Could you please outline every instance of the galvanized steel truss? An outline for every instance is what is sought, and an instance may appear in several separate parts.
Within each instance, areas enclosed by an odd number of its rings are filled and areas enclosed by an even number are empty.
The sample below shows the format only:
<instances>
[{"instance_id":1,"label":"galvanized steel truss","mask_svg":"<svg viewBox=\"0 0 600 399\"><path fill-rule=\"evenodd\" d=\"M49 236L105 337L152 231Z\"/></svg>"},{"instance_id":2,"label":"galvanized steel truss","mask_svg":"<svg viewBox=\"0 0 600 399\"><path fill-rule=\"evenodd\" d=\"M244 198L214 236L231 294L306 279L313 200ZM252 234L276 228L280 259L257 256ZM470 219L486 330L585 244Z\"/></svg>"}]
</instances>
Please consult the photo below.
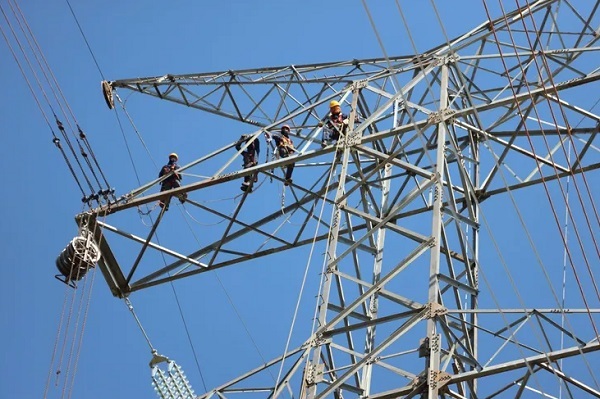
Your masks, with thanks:
<instances>
[{"instance_id":1,"label":"galvanized steel truss","mask_svg":"<svg viewBox=\"0 0 600 399\"><path fill-rule=\"evenodd\" d=\"M556 323L556 314L593 315L597 310L531 309L479 309L479 268L480 206L483 201L512 191L595 170L600 166L598 148L599 116L566 98L600 79L598 2L537 1L478 27L423 54L377 59L119 80L105 83L106 102L114 106L113 90L132 90L256 126L255 138L289 123L299 152L296 157L277 159L247 169L231 171L238 154L225 156L228 145L182 167L182 173L202 170L217 159L222 164L207 178L200 178L168 194L188 193L190 207L225 220L211 240L192 249L162 246L149 237L136 236L108 222L113 215L167 198L165 193L145 195L160 182L155 180L108 205L77 217L100 226L96 237L102 252L101 268L114 295L122 297L148 287L318 243L326 243L326 267L320 290L316 329L302 346L200 397L226 397L239 392L257 392L269 398L285 394L305 398L342 397L342 393L366 398L427 397L481 398L503 393L520 398L525 391L536 392L531 380L544 372L564 382L567 394L576 398L581 391L599 398L598 386L562 370L557 359L585 358L585 354L600 349L600 344L588 330L575 334ZM282 210L245 212L249 193L245 193L231 213L194 199L194 192L210 194L213 187L254 174L282 181L277 169L293 162L305 166L289 189L294 198ZM349 132L338 144L321 147L319 121L333 98L349 110ZM565 350L516 337L522 326L529 323L566 334L570 343ZM107 241L108 236L127 238L138 246L139 254L129 270L123 270ZM144 275L135 270L150 249L173 259L166 267L144 263ZM279 367L285 357L286 366L281 380L268 384L264 372ZM325 203L333 209L330 222L318 216L319 205ZM490 359L481 357L481 342L498 349ZM478 385L479 378L495 375L497 384ZM419 294L406 294L414 284L423 287ZM499 352L508 353L512 360L496 360ZM276 224L288 217L295 218L296 224ZM574 152L571 159L564 150L568 144ZM487 323L489 314L494 314L496 322ZM250 248L248 242L267 243ZM569 31L561 29L565 20Z\"/></svg>"}]
</instances>

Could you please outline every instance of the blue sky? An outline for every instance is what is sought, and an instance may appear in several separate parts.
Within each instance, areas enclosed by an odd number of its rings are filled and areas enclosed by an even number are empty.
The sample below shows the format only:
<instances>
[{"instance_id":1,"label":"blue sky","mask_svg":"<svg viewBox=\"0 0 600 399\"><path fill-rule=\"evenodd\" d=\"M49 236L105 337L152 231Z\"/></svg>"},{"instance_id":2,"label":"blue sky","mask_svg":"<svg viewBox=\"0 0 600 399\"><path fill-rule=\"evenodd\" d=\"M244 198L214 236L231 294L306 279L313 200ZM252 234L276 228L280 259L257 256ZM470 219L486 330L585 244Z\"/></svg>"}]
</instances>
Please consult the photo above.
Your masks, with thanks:
<instances>
[{"instance_id":1,"label":"blue sky","mask_svg":"<svg viewBox=\"0 0 600 399\"><path fill-rule=\"evenodd\" d=\"M19 4L81 127L86 131L98 159L117 195L125 193L154 178L169 152L179 152L182 164L252 130L248 126L138 95L120 91L137 128L146 141L152 160L137 142L132 148L138 176L134 173L118 122L106 105L100 91L101 73L107 80L341 60L383 57L383 52L361 1L347 1L181 1L168 4L137 1L71 2L101 71L97 69L66 2L33 0ZM5 180L0 210L3 263L0 274L4 352L0 361L0 397L42 398L55 345L60 349L66 344L55 340L67 289L54 278L56 257L77 232L73 217L82 211L81 196L54 144L49 130L4 40L0 40L3 94L0 99L3 144L0 159ZM181 305L206 386L214 387L282 352L305 266L304 261L278 254L259 268L225 268L216 275L206 274L175 283L177 299L170 284L137 293L130 299L155 349L182 365L198 394L205 391L178 311ZM111 295L100 273L96 273L72 398L114 398L151 397L149 348L125 304ZM411 37L395 7L378 0L367 2L388 55L413 54L445 40L430 2L402 2ZM480 2L460 0L436 3L447 35L451 37L480 23L485 16ZM543 238L549 210L532 199L544 195L540 190L523 197L521 210L528 214L536 238ZM307 325L313 313L320 259L307 287L300 319ZM526 239L517 233L504 235L507 257L526 259L515 247ZM519 223L517 217L490 212L489 217L501 232L510 232L510 223ZM259 206L277 209L281 202L276 190L270 190ZM229 190L218 192L226 207L235 207L231 197L239 192L233 181ZM54 366L48 398L62 397L62 379L55 387ZM122 114L121 121L130 143L135 143L135 133ZM295 344L308 335L310 326L298 327ZM144 229L145 220L132 218L132 229ZM559 241L553 236L542 249L550 249ZM547 303L531 294L527 296L535 305ZM204 220L207 236L214 220ZM0 0L5 12L11 10L6 0ZM9 31L3 17L0 23L5 32ZM174 236L184 225L173 226Z\"/></svg>"}]
</instances>

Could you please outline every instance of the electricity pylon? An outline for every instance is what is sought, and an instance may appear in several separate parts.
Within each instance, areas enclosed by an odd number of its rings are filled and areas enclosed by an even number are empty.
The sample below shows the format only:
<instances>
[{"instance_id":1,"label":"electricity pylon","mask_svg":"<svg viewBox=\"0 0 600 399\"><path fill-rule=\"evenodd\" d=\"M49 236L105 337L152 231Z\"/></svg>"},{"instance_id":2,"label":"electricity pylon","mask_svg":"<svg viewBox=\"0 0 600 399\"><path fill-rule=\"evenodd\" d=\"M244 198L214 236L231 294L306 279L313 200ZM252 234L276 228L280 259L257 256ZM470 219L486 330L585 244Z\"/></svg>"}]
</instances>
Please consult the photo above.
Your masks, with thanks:
<instances>
[{"instance_id":1,"label":"electricity pylon","mask_svg":"<svg viewBox=\"0 0 600 399\"><path fill-rule=\"evenodd\" d=\"M566 178L589 177L600 165L598 150L599 115L577 105L578 98L600 78L598 2L535 1L419 55L183 75L173 75L102 82L108 106L116 106L115 90L131 90L253 125L256 140L286 124L290 125L298 154L237 171L231 164L240 157L227 152L229 144L181 167L182 174L213 169L208 178L186 178L186 185L172 191L146 195L160 180L151 182L107 205L76 217L94 231L102 256L99 265L114 295L124 297L137 290L315 244L324 244L326 257L313 332L301 346L199 397L226 397L237 391L268 398L288 395L305 399L349 396L376 399L421 397L483 398L549 394L548 379L557 380L568 397L600 396L593 374L582 372L600 347L595 330L598 309L587 307L565 309L552 302L546 308L521 306L494 308L480 283L480 272L500 266L482 262L480 251L482 202L540 185L546 188ZM186 206L202 213L206 220L217 217L227 221L196 242L176 241L162 245L152 238L166 220L160 216L147 236L140 236L108 223L124 212L185 192L189 195ZM279 169L291 163L304 167L287 189L287 203L275 211L249 205L256 194L244 193L233 211L199 202L196 193L208 199L222 184L255 174L282 181ZM348 130L336 144L321 147L322 121L331 100L339 100L348 116ZM107 240L126 238L138 254L126 268ZM587 318L576 330L560 322L560 318ZM326 221L319 211L323 203L332 209ZM159 267L157 254L170 258L170 263ZM270 377L283 365L283 374L274 382ZM564 336L564 345L557 346L556 335ZM297 223L279 223L292 217Z\"/></svg>"}]
</instances>

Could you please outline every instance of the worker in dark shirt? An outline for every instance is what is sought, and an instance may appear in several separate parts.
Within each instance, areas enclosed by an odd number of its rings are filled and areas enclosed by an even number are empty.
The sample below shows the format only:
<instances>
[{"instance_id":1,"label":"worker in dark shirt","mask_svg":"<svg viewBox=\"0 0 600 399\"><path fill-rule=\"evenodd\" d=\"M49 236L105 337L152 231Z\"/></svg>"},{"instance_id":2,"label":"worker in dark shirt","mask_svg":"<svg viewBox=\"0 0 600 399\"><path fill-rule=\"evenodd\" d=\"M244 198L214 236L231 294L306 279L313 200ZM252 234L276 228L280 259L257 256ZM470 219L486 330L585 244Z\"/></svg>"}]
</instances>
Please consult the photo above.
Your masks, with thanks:
<instances>
[{"instance_id":1,"label":"worker in dark shirt","mask_svg":"<svg viewBox=\"0 0 600 399\"><path fill-rule=\"evenodd\" d=\"M177 163L178 159L178 155L175 153L170 153L169 156L169 160L167 164L162 167L159 173L159 178L168 175L161 183L161 192L181 187L181 174L177 172L179 166ZM170 202L170 196L165 201L161 200L159 203L160 207L165 207L165 210L167 210ZM182 193L177 196L182 204L187 200L187 193Z\"/></svg>"},{"instance_id":2,"label":"worker in dark shirt","mask_svg":"<svg viewBox=\"0 0 600 399\"><path fill-rule=\"evenodd\" d=\"M245 149L241 154L243 158L243 167L244 169L252 167L258 164L258 159L260 152L260 142L258 139L252 140L253 135L247 134L243 134L239 139L235 146L236 150L240 151L245 144L248 143L247 147ZM251 180L257 181L258 176L255 174L252 176L245 176L241 188L242 191L246 191L250 186Z\"/></svg>"}]
</instances>

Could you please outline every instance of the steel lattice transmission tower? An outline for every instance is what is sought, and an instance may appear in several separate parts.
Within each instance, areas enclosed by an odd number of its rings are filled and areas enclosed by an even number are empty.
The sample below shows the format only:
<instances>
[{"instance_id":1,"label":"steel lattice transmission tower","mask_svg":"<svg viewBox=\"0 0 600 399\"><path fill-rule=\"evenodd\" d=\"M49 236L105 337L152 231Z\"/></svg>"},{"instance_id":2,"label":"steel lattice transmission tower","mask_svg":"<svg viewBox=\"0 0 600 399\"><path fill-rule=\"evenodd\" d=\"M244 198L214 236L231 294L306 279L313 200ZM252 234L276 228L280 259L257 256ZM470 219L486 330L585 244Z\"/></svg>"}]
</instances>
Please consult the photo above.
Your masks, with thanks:
<instances>
[{"instance_id":1,"label":"steel lattice transmission tower","mask_svg":"<svg viewBox=\"0 0 600 399\"><path fill-rule=\"evenodd\" d=\"M600 393L590 374L571 372L581 364L597 363L596 310L587 308L563 310L551 301L547 308L482 308L480 273L490 266L480 260L481 204L498 196L583 175L600 167L598 132L600 117L570 100L600 78L598 1L577 2L537 1L493 20L426 52L410 56L120 80L103 83L108 105L115 106L114 90L131 90L253 125L255 138L289 123L299 154L238 171L232 164L239 159L226 146L182 167L183 173L213 168L210 178L187 179L186 185L171 193L188 192L188 206L206 215L227 220L194 245L179 240L162 246L152 237L168 221L158 218L147 238L117 227L122 214L165 197L165 193L145 194L158 186L158 180L137 189L108 206L77 216L94 228L102 256L100 267L114 295L122 297L140 289L318 243L326 245L326 264L320 288L316 327L303 345L200 397L229 397L233 391L268 398L288 395L305 399L328 397L400 398L421 397L482 398L545 394L538 388L550 378L563 386L565 395L600 397ZM284 209L244 211L255 194L244 193L233 213L197 201L197 192L208 198L222 184L253 174L282 180L279 168L292 162L305 166L289 188ZM318 125L330 100L339 100L350 115L349 133L336 146L320 147L321 129ZM121 237L139 253L131 264L119 260L107 242ZM556 321L565 315L588 320L576 332ZM331 219L318 216L322 203L332 209ZM530 323L545 340L522 332ZM162 268L154 254L162 254L172 261ZM562 347L555 345L557 332L566 337ZM280 380L271 379L286 358ZM285 218L295 218L296 223L280 224Z\"/></svg>"}]
</instances>

